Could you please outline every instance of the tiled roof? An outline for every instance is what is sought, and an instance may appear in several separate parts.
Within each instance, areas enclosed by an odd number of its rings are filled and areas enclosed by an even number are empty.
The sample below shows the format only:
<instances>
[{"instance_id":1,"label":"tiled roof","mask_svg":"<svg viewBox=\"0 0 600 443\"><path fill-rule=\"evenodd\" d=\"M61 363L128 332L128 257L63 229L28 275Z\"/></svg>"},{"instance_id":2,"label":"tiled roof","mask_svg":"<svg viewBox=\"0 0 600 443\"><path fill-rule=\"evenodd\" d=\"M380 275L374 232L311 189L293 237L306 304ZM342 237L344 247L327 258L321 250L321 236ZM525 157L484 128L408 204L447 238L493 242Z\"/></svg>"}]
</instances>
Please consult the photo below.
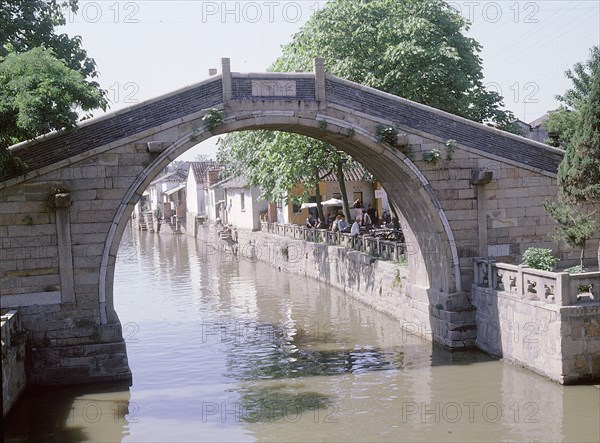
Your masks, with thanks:
<instances>
[{"instance_id":1,"label":"tiled roof","mask_svg":"<svg viewBox=\"0 0 600 443\"><path fill-rule=\"evenodd\" d=\"M151 182L150 185L153 185L157 183L164 182L181 182L187 179L187 174L183 170L180 169L161 175Z\"/></svg>"},{"instance_id":2,"label":"tiled roof","mask_svg":"<svg viewBox=\"0 0 600 443\"><path fill-rule=\"evenodd\" d=\"M238 176L233 176L235 177L230 177L223 180L212 185L211 188L221 188L225 189L238 188L244 188L249 186L247 181L244 177Z\"/></svg>"},{"instance_id":3,"label":"tiled roof","mask_svg":"<svg viewBox=\"0 0 600 443\"><path fill-rule=\"evenodd\" d=\"M353 181L368 181L368 172L360 165L355 166L344 171L344 178L346 182ZM322 179L322 181L329 182L336 182L337 178L334 173L330 173ZM325 171L321 171L321 175L327 172Z\"/></svg>"},{"instance_id":4,"label":"tiled roof","mask_svg":"<svg viewBox=\"0 0 600 443\"><path fill-rule=\"evenodd\" d=\"M194 174L197 183L204 183L206 176L206 172L210 169L215 168L220 166L219 162L213 161L201 161L197 162L191 162L191 170Z\"/></svg>"}]
</instances>

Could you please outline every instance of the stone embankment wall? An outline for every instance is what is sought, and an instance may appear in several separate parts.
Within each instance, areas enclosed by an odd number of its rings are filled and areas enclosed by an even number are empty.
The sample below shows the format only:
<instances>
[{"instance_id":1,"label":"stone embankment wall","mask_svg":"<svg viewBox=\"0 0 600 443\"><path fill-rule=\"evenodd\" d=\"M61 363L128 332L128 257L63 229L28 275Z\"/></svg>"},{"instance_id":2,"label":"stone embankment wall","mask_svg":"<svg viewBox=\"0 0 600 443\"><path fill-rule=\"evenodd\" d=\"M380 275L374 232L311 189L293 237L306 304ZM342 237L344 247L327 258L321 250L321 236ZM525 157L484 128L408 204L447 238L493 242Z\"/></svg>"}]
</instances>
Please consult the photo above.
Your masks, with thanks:
<instances>
[{"instance_id":1,"label":"stone embankment wall","mask_svg":"<svg viewBox=\"0 0 600 443\"><path fill-rule=\"evenodd\" d=\"M401 322L402 327L407 331L452 348L462 348L475 346L476 331L474 310L465 294L454 294L441 298L437 298L437 290L433 296L427 290L410 283L409 267L396 262L379 260L375 257L348 248L292 239L262 232L237 231L237 244L222 242L213 225L202 225L198 232L198 238L213 245L217 248L233 248L240 257L249 260L258 260L269 263L282 271L303 275L319 280L343 291L355 298L380 311L385 312Z\"/></svg>"},{"instance_id":2,"label":"stone embankment wall","mask_svg":"<svg viewBox=\"0 0 600 443\"><path fill-rule=\"evenodd\" d=\"M477 345L480 349L546 376L560 383L567 384L579 382L600 382L600 303L595 302L572 306L561 306L541 300L531 300L516 297L513 293L473 285L473 302L476 308L477 334Z\"/></svg>"},{"instance_id":3,"label":"stone embankment wall","mask_svg":"<svg viewBox=\"0 0 600 443\"><path fill-rule=\"evenodd\" d=\"M3 418L7 414L12 406L16 401L26 385L25 355L26 349L25 333L22 329L20 316L17 310L11 310L1 316L1 336L2 342L1 346L2 360L2 404Z\"/></svg>"}]
</instances>

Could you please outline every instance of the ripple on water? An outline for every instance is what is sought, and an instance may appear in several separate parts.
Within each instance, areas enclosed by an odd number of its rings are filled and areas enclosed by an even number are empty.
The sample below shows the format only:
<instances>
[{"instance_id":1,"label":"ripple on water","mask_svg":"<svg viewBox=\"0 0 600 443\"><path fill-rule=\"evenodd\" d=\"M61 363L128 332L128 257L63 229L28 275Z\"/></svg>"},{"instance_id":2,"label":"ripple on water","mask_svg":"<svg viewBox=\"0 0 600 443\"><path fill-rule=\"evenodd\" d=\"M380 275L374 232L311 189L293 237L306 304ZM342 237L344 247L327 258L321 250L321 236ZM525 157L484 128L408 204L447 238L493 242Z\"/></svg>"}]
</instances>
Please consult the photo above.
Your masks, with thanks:
<instances>
[{"instance_id":1,"label":"ripple on water","mask_svg":"<svg viewBox=\"0 0 600 443\"><path fill-rule=\"evenodd\" d=\"M562 387L521 369L495 360L477 351L450 352L399 329L398 322L359 303L340 292L303 277L282 273L264 264L215 253L196 241L180 236L166 236L127 230L115 274L115 305L123 326L134 383L130 389L115 388L102 399L112 399L113 403L102 401L102 420L81 420L82 415L97 399L89 393L63 389L55 395L37 396L20 405L5 426L4 439L47 440L56 437L61 441L505 441L600 441L599 431L589 424L598 422L600 390L590 387ZM449 406L458 405L461 417L454 421ZM489 415L496 406L504 413L497 421ZM478 405L471 418L467 405ZM483 405L492 405L485 416Z\"/></svg>"}]
</instances>

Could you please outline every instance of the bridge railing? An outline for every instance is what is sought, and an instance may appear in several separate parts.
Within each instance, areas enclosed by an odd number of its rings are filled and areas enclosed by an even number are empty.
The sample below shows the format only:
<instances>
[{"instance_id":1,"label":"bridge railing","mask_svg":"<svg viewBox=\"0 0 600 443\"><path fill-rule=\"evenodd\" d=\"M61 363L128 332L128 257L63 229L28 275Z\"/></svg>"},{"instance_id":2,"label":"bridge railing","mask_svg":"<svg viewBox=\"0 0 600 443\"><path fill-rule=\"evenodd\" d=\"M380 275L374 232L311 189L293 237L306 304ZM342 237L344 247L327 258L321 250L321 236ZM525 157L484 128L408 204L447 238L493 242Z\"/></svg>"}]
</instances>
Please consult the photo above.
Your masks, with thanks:
<instances>
[{"instance_id":1,"label":"bridge railing","mask_svg":"<svg viewBox=\"0 0 600 443\"><path fill-rule=\"evenodd\" d=\"M338 232L334 232L324 229L308 228L302 225L270 223L262 220L261 225L261 231L294 239L318 243L322 243L333 246L340 246L357 250L384 260L405 260L406 248L405 243L386 240L366 234L353 237L348 233Z\"/></svg>"},{"instance_id":2,"label":"bridge railing","mask_svg":"<svg viewBox=\"0 0 600 443\"><path fill-rule=\"evenodd\" d=\"M520 265L515 265L503 263L498 263L493 260L482 258L474 258L474 284L481 287L486 287L513 295L517 298L522 299L537 301L564 306L600 301L600 272L590 272L575 274L571 274L564 272L551 272L539 270Z\"/></svg>"}]
</instances>

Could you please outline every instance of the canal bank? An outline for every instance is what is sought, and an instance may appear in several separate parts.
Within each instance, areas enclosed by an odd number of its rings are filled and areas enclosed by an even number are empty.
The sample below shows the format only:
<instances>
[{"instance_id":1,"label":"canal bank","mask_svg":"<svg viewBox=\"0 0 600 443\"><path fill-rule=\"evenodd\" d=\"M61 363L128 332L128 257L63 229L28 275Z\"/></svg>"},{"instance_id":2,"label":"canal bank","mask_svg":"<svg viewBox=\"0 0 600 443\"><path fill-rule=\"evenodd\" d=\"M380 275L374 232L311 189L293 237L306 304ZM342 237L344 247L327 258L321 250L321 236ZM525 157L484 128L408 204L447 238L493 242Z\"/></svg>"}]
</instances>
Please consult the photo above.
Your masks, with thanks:
<instances>
[{"instance_id":1,"label":"canal bank","mask_svg":"<svg viewBox=\"0 0 600 443\"><path fill-rule=\"evenodd\" d=\"M492 261L475 260L475 279L471 293L445 294L415 284L406 261L386 261L350 248L286 237L269 232L237 229L224 241L221 234L222 226L205 224L198 231L198 236L209 245L214 245L218 249L228 249L249 260L259 260L270 264L283 272L288 272L310 277L339 289L368 305L395 318L404 330L453 349L476 347L494 356L524 367L561 384L600 382L600 303L592 291L600 289L600 272L571 277L567 274L546 273L511 265L496 264Z\"/></svg>"},{"instance_id":2,"label":"canal bank","mask_svg":"<svg viewBox=\"0 0 600 443\"><path fill-rule=\"evenodd\" d=\"M450 294L417 285L414 276L409 271L410 255L404 260L388 261L380 260L375 256L363 253L348 247L342 247L290 238L262 231L254 231L239 229L234 231L231 239L223 241L221 225L204 224L198 231L198 238L217 249L229 250L248 260L256 260L268 263L282 272L305 276L339 289L369 306L396 319L404 330L453 349L458 349L475 347L476 332L474 307L465 293Z\"/></svg>"}]
</instances>

